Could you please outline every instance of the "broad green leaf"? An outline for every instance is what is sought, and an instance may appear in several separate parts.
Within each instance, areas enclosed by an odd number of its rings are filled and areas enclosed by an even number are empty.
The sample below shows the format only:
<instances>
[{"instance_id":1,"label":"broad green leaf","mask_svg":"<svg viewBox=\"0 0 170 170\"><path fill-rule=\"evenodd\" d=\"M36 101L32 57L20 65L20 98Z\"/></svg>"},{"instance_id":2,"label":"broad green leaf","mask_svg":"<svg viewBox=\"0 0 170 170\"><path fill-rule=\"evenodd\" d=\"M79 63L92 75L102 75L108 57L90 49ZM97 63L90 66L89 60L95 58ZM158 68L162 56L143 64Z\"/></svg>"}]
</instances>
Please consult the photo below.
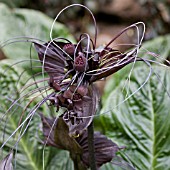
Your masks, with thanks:
<instances>
[{"instance_id":1,"label":"broad green leaf","mask_svg":"<svg viewBox=\"0 0 170 170\"><path fill-rule=\"evenodd\" d=\"M0 2L2 2L9 6L10 7L14 8L15 7L24 6L27 2L27 0L12 0L14 1L8 0L0 0Z\"/></svg>"},{"instance_id":2,"label":"broad green leaf","mask_svg":"<svg viewBox=\"0 0 170 170\"><path fill-rule=\"evenodd\" d=\"M30 170L39 170L43 169L43 154L44 156L44 163L45 169L51 170L57 167L67 167L71 170L72 165L73 166L72 162L69 158L69 154L65 152L61 152L55 148L46 147L44 151L44 147L41 143L42 132L40 131L42 126L41 119L36 112L33 117L27 130L22 137L18 145L14 146L20 134L21 129L18 130L15 135L10 137L11 134L17 129L19 120L20 120L23 110L28 102L27 100L23 102L18 101L8 112L7 110L11 105L13 101L21 96L19 91L25 84L25 82L29 76L26 73L20 77L20 76L23 71L23 69L17 66L13 67L10 66L13 61L8 59L0 62L0 119L0 146L2 146L6 140L7 142L0 152L0 157L0 161L5 158L11 150L11 148L17 148L17 153L14 154L13 163L14 169L21 170L25 169ZM24 111L23 120L25 120L27 115L28 115L30 110L38 101L36 101ZM45 106L39 109L42 113L45 109L46 113L47 111ZM29 122L27 121L23 127L22 132L23 132ZM9 137L11 138L8 140Z\"/></svg>"},{"instance_id":3,"label":"broad green leaf","mask_svg":"<svg viewBox=\"0 0 170 170\"><path fill-rule=\"evenodd\" d=\"M170 51L170 34L165 35L167 36L160 36L152 40L146 42L142 45L139 55L141 57L150 58L148 59L156 60L152 55L154 54L158 55L157 60L157 61L163 61L160 59L167 59L169 57ZM150 53L146 52L149 51ZM153 54L151 55L150 55L148 54Z\"/></svg>"},{"instance_id":4,"label":"broad green leaf","mask_svg":"<svg viewBox=\"0 0 170 170\"><path fill-rule=\"evenodd\" d=\"M45 41L49 41L50 39L50 31L53 21L53 20L44 14L38 11L27 9L11 9L2 3L0 3L0 39L1 45L3 45L5 41L11 39L12 41L14 37L26 36L36 38ZM6 57L16 59L14 60L25 59L29 59L31 55L34 59L36 55L34 49L30 55L30 51L31 43L25 42L16 42L10 45L9 44L3 48L2 49ZM53 35L52 33L53 38L60 37L67 38L72 41L74 39L73 38L70 34L67 28L61 24L57 22L54 24L53 31Z\"/></svg>"},{"instance_id":5,"label":"broad green leaf","mask_svg":"<svg viewBox=\"0 0 170 170\"><path fill-rule=\"evenodd\" d=\"M168 59L170 55L170 36L169 34L165 36L160 36L152 40L146 42L142 44L141 48L139 51L139 52L138 56L145 59L149 59L153 61L157 61L159 63L163 63L163 64L167 63L163 60L166 59ZM102 103L103 101L104 103L110 93L117 87L122 79L122 78L127 77L127 73L129 73L132 67L132 65L128 65L122 69L114 74L114 79L110 78L105 87L105 91L102 97L103 99ZM141 65L143 65L143 62L140 62L135 64L135 67ZM158 57L157 58L155 57L154 56L154 55Z\"/></svg>"},{"instance_id":6,"label":"broad green leaf","mask_svg":"<svg viewBox=\"0 0 170 170\"><path fill-rule=\"evenodd\" d=\"M1 119L0 132L0 137L1 135L0 142L1 146L10 137L10 140L9 140L3 148L3 152L9 152L14 145L18 138L16 137L19 136L20 130L14 135L9 137L18 127L18 123L20 119L25 103L25 102L19 103L21 102L17 102L8 112L7 110L10 106L14 100L20 96L18 92L21 87L22 86L27 75L23 76L24 79L21 78L19 82L18 81L21 71L22 73L22 68L16 67L18 68L9 67L11 66L4 61L0 63L1 68L0 73L0 85L1 89L0 94L0 115ZM36 116L34 116L28 129L26 134L22 137L17 148L17 153L15 156L16 162L16 166L18 170L25 166L26 169L30 170L34 169L37 170L41 168L42 161L40 160L38 155L39 155L41 151L39 146L39 142L36 138L35 133L39 124L40 119ZM25 119L25 118L29 112L29 107L28 110L26 110L24 114L23 119ZM1 155L0 158L1 160L4 155ZM24 125L23 130L25 127Z\"/></svg>"},{"instance_id":7,"label":"broad green leaf","mask_svg":"<svg viewBox=\"0 0 170 170\"><path fill-rule=\"evenodd\" d=\"M53 158L52 157L50 162L47 166L46 169L49 170L74 170L74 166L72 160L71 161L70 156L68 152L68 151L61 150L59 151L58 152Z\"/></svg>"},{"instance_id":8,"label":"broad green leaf","mask_svg":"<svg viewBox=\"0 0 170 170\"><path fill-rule=\"evenodd\" d=\"M112 92L109 96L101 112L103 114L100 118L105 134L111 138L121 146L126 146L127 148L126 152L137 169L144 170L149 170L147 169L156 170L170 170L170 151L169 147L170 139L169 133L170 129L170 109L169 105L170 101L170 97L168 92L170 91L170 70L164 68L164 67L152 66L153 73L148 82L136 93L132 96L126 101L122 103L122 101L128 96L125 90L122 91L126 81L125 77L122 78L118 86L115 87ZM134 69L129 86L129 95L138 89L146 79L150 70L147 66L143 65L144 66L139 66Z\"/></svg>"}]
</instances>

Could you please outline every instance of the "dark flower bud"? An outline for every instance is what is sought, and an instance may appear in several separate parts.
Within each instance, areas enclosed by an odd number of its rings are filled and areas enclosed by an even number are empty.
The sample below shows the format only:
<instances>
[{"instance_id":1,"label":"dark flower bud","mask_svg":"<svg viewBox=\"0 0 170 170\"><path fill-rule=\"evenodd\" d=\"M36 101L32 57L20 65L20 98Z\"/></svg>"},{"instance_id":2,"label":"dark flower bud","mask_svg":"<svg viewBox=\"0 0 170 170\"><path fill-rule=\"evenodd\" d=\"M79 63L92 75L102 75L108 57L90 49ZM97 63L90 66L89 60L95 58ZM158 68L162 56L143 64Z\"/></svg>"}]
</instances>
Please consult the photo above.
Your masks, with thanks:
<instances>
[{"instance_id":1,"label":"dark flower bud","mask_svg":"<svg viewBox=\"0 0 170 170\"><path fill-rule=\"evenodd\" d=\"M72 85L69 87L69 89L73 94L75 92L76 88L76 86Z\"/></svg>"},{"instance_id":2,"label":"dark flower bud","mask_svg":"<svg viewBox=\"0 0 170 170\"><path fill-rule=\"evenodd\" d=\"M63 48L63 49L66 53L70 55L74 55L75 47L73 44L65 44Z\"/></svg>"},{"instance_id":3,"label":"dark flower bud","mask_svg":"<svg viewBox=\"0 0 170 170\"><path fill-rule=\"evenodd\" d=\"M63 97L67 99L72 99L73 95L73 92L69 89L65 91L64 90Z\"/></svg>"},{"instance_id":4,"label":"dark flower bud","mask_svg":"<svg viewBox=\"0 0 170 170\"><path fill-rule=\"evenodd\" d=\"M82 96L83 96L87 95L88 91L88 88L85 86L80 86L79 88L78 86L77 93L78 93Z\"/></svg>"},{"instance_id":5,"label":"dark flower bud","mask_svg":"<svg viewBox=\"0 0 170 170\"><path fill-rule=\"evenodd\" d=\"M56 91L60 91L61 89L61 88L58 82L56 81L58 80L53 79L55 78L51 76L49 80L49 86L51 87Z\"/></svg>"},{"instance_id":6,"label":"dark flower bud","mask_svg":"<svg viewBox=\"0 0 170 170\"><path fill-rule=\"evenodd\" d=\"M82 99L82 96L80 94L76 93L75 93L73 97L73 101L78 101Z\"/></svg>"},{"instance_id":7,"label":"dark flower bud","mask_svg":"<svg viewBox=\"0 0 170 170\"><path fill-rule=\"evenodd\" d=\"M75 58L74 65L75 70L79 72L84 72L86 70L87 66L87 60L84 55L83 53L79 52L79 55Z\"/></svg>"},{"instance_id":8,"label":"dark flower bud","mask_svg":"<svg viewBox=\"0 0 170 170\"><path fill-rule=\"evenodd\" d=\"M66 99L64 98L62 94L58 95L58 98L62 104L64 104Z\"/></svg>"}]
</instances>

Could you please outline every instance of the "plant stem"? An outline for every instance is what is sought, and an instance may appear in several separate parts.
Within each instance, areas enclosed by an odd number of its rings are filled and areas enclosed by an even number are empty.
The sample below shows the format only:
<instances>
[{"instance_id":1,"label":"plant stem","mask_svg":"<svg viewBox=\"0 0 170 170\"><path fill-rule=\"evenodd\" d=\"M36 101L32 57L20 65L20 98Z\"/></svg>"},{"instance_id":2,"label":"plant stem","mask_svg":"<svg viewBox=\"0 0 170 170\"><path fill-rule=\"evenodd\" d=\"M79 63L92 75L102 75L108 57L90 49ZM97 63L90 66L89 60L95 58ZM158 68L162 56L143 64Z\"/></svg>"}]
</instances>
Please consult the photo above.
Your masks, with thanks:
<instances>
[{"instance_id":1,"label":"plant stem","mask_svg":"<svg viewBox=\"0 0 170 170\"><path fill-rule=\"evenodd\" d=\"M84 165L81 160L80 155L75 154L75 155L72 154L70 155L72 160L73 160L74 164L74 170L87 170L87 169Z\"/></svg>"},{"instance_id":2,"label":"plant stem","mask_svg":"<svg viewBox=\"0 0 170 170\"><path fill-rule=\"evenodd\" d=\"M91 170L97 170L96 165L95 155L94 140L94 129L93 120L92 122L89 126L88 129L88 142L89 156L89 161Z\"/></svg>"}]
</instances>

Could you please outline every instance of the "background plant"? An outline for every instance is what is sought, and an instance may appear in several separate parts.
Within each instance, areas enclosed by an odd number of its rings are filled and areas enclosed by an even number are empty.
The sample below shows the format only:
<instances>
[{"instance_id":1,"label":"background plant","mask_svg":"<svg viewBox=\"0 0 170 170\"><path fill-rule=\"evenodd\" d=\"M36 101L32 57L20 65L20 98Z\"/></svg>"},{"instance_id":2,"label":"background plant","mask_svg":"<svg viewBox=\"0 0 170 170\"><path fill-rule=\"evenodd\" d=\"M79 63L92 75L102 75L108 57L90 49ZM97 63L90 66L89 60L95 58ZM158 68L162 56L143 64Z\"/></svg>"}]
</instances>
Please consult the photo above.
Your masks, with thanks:
<instances>
[{"instance_id":1,"label":"background plant","mask_svg":"<svg viewBox=\"0 0 170 170\"><path fill-rule=\"evenodd\" d=\"M121 93L121 89L127 76L125 73L128 73L128 68L120 72L113 77L108 84L103 100L103 108L101 113L112 110L109 114L105 114L98 119L96 119L96 126L112 139L122 145L128 146L132 146L132 148L127 147L127 154L138 169L147 169L149 166L153 169L169 168L168 165L169 158L168 143L169 140L167 136L169 129L169 122L164 123L166 117L170 114L168 106L169 96L168 97L169 85L168 70L156 67L152 67L158 75L154 75L146 86L133 97L128 100L125 104L121 104L119 109L113 110L112 106L109 105L110 101L115 102L115 105L121 101L127 93ZM46 155L46 168L53 169L59 166L59 168L68 169L74 167L68 157L68 153L56 150L51 151L50 148L47 148ZM17 166L37 169L34 166L35 162L40 162L36 167L41 169L41 158L36 160L33 154L34 148L39 148L38 154L42 156L42 146L37 147L38 143L34 143L32 149L32 153L28 153L25 147L30 145L26 144L30 135L37 138L37 134L33 135L28 131L25 141L23 137L23 146L19 147L18 152L22 155L21 158L24 158L23 153L27 155L25 159L30 158L30 161L23 165L23 161L17 157ZM144 47L151 51L155 51L154 47L160 46L158 53L163 57L168 59L169 53L169 37L161 37L153 41L147 43ZM139 86L143 82L142 75L145 80L145 75L149 71L143 66L137 66L131 79L131 84L129 89L129 93ZM14 75L15 78L8 76L4 79L1 79L3 83L6 82L12 85L17 83L18 77L15 69L12 69L8 75ZM34 127L37 127L37 123L41 120L37 117L30 127L30 131L35 132ZM141 123L140 127L136 120L141 120L141 118L148 121ZM56 154L62 155L66 155L65 159L60 160L55 157L61 157ZM12 132L16 128L16 124L13 128L9 127L5 128ZM3 114L4 107L8 107L8 104L2 104L1 110ZM7 67L4 59L3 64L2 71ZM11 116L11 119L18 119L17 114ZM107 165L108 166L103 168L115 169L111 165ZM156 86L159 82L159 76L163 83ZM131 129L133 123L135 134ZM8 86L3 85L1 89L4 89ZM150 136L146 133L152 134L152 138L150 140ZM1 96L4 97L4 90ZM2 103L4 102L4 98L2 98ZM4 134L4 129L2 129L2 133ZM161 106L157 104L161 102ZM98 125L102 123L102 127ZM153 109L150 109L151 104ZM150 148L154 149L154 153L151 149ZM160 157L163 158L160 162ZM29 52L26 49L25 52ZM146 96L150 96L147 99ZM160 131L156 130L160 128ZM145 158L144 155L148 155ZM146 98L148 102L146 103ZM145 132L147 128L147 133ZM157 115L161 112L161 114ZM144 142L140 141L144 140ZM8 150L7 146L6 150ZM59 161L60 165L58 165ZM17 71L18 73L18 66Z\"/></svg>"}]
</instances>

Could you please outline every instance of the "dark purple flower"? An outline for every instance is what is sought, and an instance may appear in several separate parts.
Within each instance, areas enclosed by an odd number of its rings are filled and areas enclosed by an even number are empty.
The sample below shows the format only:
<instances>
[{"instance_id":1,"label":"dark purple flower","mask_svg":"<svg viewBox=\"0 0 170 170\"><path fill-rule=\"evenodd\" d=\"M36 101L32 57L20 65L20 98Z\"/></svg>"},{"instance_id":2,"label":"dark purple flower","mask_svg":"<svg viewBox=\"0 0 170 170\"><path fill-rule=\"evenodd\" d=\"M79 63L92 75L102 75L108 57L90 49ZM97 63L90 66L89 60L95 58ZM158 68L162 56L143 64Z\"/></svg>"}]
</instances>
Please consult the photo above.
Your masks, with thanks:
<instances>
[{"instance_id":1,"label":"dark purple flower","mask_svg":"<svg viewBox=\"0 0 170 170\"><path fill-rule=\"evenodd\" d=\"M77 43L73 43L66 39L62 38L56 38L44 44L39 44L35 42L34 44L44 71L49 75L49 87L54 90L54 93L48 98L58 111L59 107L65 108L64 113L58 118L51 120L41 116L43 124L43 131L45 138L44 142L51 146L70 151L71 156L75 166L78 162L79 169L84 169L84 167L88 168L90 166L89 159L89 154L88 137L86 130L92 121L93 117L96 112L99 101L99 96L98 92L93 84L96 81L106 77L118 71L128 64L142 59L137 57L138 52L143 36L135 47L135 48L128 52L124 53L110 47L110 45L114 40L128 29L132 27L136 27L136 25L132 25L121 32L106 45L102 48L96 48L96 40L97 33L96 31L94 43L89 35L85 33L81 35ZM115 157L115 153L121 149L117 145L96 131L94 134L94 145L96 162L97 168L110 161Z\"/></svg>"},{"instance_id":2,"label":"dark purple flower","mask_svg":"<svg viewBox=\"0 0 170 170\"><path fill-rule=\"evenodd\" d=\"M84 40L88 41L87 37L84 37L76 44L65 42L67 43L55 41L41 45L34 43L39 56L40 61L42 62L45 70L50 76L50 81L49 83L52 88L57 91L65 91L68 87L69 84L75 84L79 85L86 84L90 84L97 80L104 78L116 72L128 64L136 60L136 50L126 53L122 53L119 51L111 48L107 46L103 48L99 51L98 49L94 49L93 45L90 46L90 42L83 42Z\"/></svg>"},{"instance_id":3,"label":"dark purple flower","mask_svg":"<svg viewBox=\"0 0 170 170\"><path fill-rule=\"evenodd\" d=\"M99 96L97 91L92 84L96 81L106 77L116 72L125 66L130 63L141 59L136 56L137 51L138 47L126 53L121 53L120 51L110 48L109 46L114 39L109 42L105 47L98 49L95 48L95 43L90 39L88 34L82 34L79 40L75 45L68 40L63 38L57 38L50 42L43 44L34 43L37 52L41 63L45 71L49 76L49 85L55 92L49 99L56 108L63 107L67 109L63 115L64 120L69 126L70 134L75 135L81 134L83 130L86 129L91 122L94 115L96 111L96 105L98 105L99 100Z\"/></svg>"}]
</instances>

